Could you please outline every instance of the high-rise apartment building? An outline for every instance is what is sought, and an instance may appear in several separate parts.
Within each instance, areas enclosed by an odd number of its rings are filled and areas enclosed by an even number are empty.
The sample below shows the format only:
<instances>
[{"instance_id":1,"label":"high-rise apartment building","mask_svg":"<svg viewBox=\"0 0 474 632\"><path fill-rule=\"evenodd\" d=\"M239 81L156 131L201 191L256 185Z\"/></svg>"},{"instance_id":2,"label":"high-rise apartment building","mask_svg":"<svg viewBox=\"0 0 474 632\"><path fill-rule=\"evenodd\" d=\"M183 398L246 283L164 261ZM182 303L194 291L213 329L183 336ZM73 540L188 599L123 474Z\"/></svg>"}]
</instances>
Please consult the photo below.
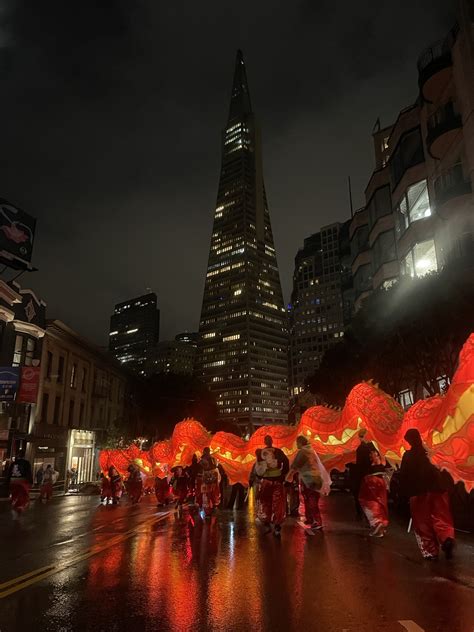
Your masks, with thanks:
<instances>
[{"instance_id":1,"label":"high-rise apartment building","mask_svg":"<svg viewBox=\"0 0 474 632\"><path fill-rule=\"evenodd\" d=\"M144 374L146 363L151 351L158 341L159 337L159 323L160 313L157 307L157 297L155 293L148 294L117 304L110 320L109 349L114 357L136 373Z\"/></svg>"},{"instance_id":2,"label":"high-rise apartment building","mask_svg":"<svg viewBox=\"0 0 474 632\"><path fill-rule=\"evenodd\" d=\"M343 224L336 223L323 227L320 231L305 239L303 248L299 250L295 258L295 267L293 279L293 288L289 310L290 343L289 360L289 379L291 396L296 396L304 390L306 381L318 367L326 350L338 342L344 336L344 329L350 319L352 307L351 289L352 285L348 263L349 258L348 221Z\"/></svg>"},{"instance_id":3,"label":"high-rise apartment building","mask_svg":"<svg viewBox=\"0 0 474 632\"><path fill-rule=\"evenodd\" d=\"M451 260L460 259L468 260L474 253L474 34L472 4L464 0L460 4L458 22L445 38L435 43L423 52L418 60L419 96L415 103L401 111L394 124L382 129L378 127L373 134L375 153L375 169L366 188L366 206L354 215L350 229L356 310L372 290L389 285L403 275L420 276L439 269Z\"/></svg>"},{"instance_id":4,"label":"high-rise apartment building","mask_svg":"<svg viewBox=\"0 0 474 632\"><path fill-rule=\"evenodd\" d=\"M287 387L287 341L286 318L264 184L260 133L252 108L242 53L238 50L231 96L228 120L222 136L222 162L203 300L199 332L201 337L195 373L204 380L216 395L220 418L236 422L243 427L253 427L266 423L283 423L287 421L288 394Z\"/></svg>"}]
</instances>

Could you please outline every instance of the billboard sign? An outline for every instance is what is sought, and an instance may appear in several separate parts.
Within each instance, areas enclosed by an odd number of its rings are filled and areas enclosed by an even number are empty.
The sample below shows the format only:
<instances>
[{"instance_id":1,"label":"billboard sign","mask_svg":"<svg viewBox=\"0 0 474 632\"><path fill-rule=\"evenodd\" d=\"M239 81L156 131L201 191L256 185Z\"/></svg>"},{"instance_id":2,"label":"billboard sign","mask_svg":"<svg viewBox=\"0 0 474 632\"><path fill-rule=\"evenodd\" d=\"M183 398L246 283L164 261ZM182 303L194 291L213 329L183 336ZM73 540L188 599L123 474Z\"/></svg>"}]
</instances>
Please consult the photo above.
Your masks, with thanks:
<instances>
[{"instance_id":1,"label":"billboard sign","mask_svg":"<svg viewBox=\"0 0 474 632\"><path fill-rule=\"evenodd\" d=\"M18 389L20 372L19 367L13 367L0 367L0 401L9 402L14 401Z\"/></svg>"},{"instance_id":2,"label":"billboard sign","mask_svg":"<svg viewBox=\"0 0 474 632\"><path fill-rule=\"evenodd\" d=\"M11 204L5 200L0 198L0 259L9 266L17 268L26 268L31 261L36 221L36 219Z\"/></svg>"},{"instance_id":3,"label":"billboard sign","mask_svg":"<svg viewBox=\"0 0 474 632\"><path fill-rule=\"evenodd\" d=\"M40 372L40 367L21 367L21 376L20 387L18 393L17 402L22 403L36 403L38 395Z\"/></svg>"}]
</instances>

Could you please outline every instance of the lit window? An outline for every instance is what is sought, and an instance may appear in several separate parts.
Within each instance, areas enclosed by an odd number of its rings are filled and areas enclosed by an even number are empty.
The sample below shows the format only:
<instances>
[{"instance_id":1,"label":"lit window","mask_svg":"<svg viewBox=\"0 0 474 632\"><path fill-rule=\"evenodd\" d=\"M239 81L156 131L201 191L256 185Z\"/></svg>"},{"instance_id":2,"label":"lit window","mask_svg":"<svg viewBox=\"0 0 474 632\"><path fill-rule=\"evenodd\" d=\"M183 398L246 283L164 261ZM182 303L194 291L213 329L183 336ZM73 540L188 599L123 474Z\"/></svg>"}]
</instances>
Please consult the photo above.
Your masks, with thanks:
<instances>
[{"instance_id":1,"label":"lit window","mask_svg":"<svg viewBox=\"0 0 474 632\"><path fill-rule=\"evenodd\" d=\"M431 215L431 211L430 206L427 185L427 180L422 181L417 183L408 188L407 193L409 216L410 223Z\"/></svg>"},{"instance_id":2,"label":"lit window","mask_svg":"<svg viewBox=\"0 0 474 632\"><path fill-rule=\"evenodd\" d=\"M417 277L423 276L438 269L435 247L433 239L424 242L416 244L413 249L409 251L405 258L401 261L402 274Z\"/></svg>"}]
</instances>

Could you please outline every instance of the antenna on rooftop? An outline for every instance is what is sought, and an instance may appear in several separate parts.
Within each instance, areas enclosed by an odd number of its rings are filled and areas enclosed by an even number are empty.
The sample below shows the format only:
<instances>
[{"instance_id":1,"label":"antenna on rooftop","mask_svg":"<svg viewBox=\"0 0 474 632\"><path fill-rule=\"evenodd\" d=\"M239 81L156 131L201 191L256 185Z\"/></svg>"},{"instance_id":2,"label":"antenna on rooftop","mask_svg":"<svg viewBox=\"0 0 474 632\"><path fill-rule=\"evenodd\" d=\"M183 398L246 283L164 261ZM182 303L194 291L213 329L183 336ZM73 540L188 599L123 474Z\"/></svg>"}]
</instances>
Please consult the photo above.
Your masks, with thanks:
<instances>
[{"instance_id":1,"label":"antenna on rooftop","mask_svg":"<svg viewBox=\"0 0 474 632\"><path fill-rule=\"evenodd\" d=\"M350 205L351 217L352 219L354 214L353 211L353 201L352 196L351 179L349 175L348 177L348 183L349 199Z\"/></svg>"}]
</instances>

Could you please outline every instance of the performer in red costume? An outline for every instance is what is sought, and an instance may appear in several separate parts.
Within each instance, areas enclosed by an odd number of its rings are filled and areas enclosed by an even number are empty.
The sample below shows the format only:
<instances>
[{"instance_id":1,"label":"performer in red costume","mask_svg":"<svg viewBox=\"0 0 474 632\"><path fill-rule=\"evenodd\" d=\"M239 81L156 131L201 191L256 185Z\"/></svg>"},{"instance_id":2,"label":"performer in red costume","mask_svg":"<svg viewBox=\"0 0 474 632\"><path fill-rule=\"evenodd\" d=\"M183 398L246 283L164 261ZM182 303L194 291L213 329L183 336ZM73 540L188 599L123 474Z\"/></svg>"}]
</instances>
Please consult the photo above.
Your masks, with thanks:
<instances>
[{"instance_id":1,"label":"performer in red costume","mask_svg":"<svg viewBox=\"0 0 474 632\"><path fill-rule=\"evenodd\" d=\"M108 504L109 498L111 498L111 485L109 479L105 476L103 472L101 472L100 477L100 504L102 504L105 500L105 504Z\"/></svg>"},{"instance_id":2,"label":"performer in red costume","mask_svg":"<svg viewBox=\"0 0 474 632\"><path fill-rule=\"evenodd\" d=\"M197 478L196 485L196 499L199 506L204 512L207 517L211 516L214 508L218 506L220 501L220 495L219 482L220 478L219 471L217 467L217 461L211 456L209 447L204 447L202 458L199 463L200 467L200 471Z\"/></svg>"},{"instance_id":3,"label":"performer in red costume","mask_svg":"<svg viewBox=\"0 0 474 632\"><path fill-rule=\"evenodd\" d=\"M167 475L163 477L159 476L155 477L155 494L157 501L157 506L162 506L166 504L170 496L170 482ZM163 466L163 471L167 473L167 466Z\"/></svg>"},{"instance_id":4,"label":"performer in red costume","mask_svg":"<svg viewBox=\"0 0 474 632\"><path fill-rule=\"evenodd\" d=\"M177 507L181 507L187 498L188 492L188 477L186 471L180 466L175 467L177 468L173 468L173 476L170 482L172 487L174 496L176 497L177 503Z\"/></svg>"},{"instance_id":5,"label":"performer in red costume","mask_svg":"<svg viewBox=\"0 0 474 632\"><path fill-rule=\"evenodd\" d=\"M369 535L379 537L384 536L389 524L388 509L387 484L388 479L387 474L388 467L382 461L379 452L374 448L369 454L370 464L366 473L361 482L358 499L370 525L371 531Z\"/></svg>"},{"instance_id":6,"label":"performer in red costume","mask_svg":"<svg viewBox=\"0 0 474 632\"><path fill-rule=\"evenodd\" d=\"M14 513L14 517L18 517L29 505L29 491L33 481L30 462L25 459L23 450L19 450L14 460L10 465L7 475L7 479L10 485L11 502L12 510Z\"/></svg>"},{"instance_id":7,"label":"performer in red costume","mask_svg":"<svg viewBox=\"0 0 474 632\"><path fill-rule=\"evenodd\" d=\"M400 469L400 491L402 495L410 498L410 506L414 529L420 550L425 559L433 560L438 558L440 545L448 560L452 557L454 545L454 529L448 494L442 483L440 471L430 462L418 429L412 428L407 431L404 438L412 448L404 454Z\"/></svg>"},{"instance_id":8,"label":"performer in red costume","mask_svg":"<svg viewBox=\"0 0 474 632\"><path fill-rule=\"evenodd\" d=\"M111 466L108 473L110 484L110 493L112 500L112 504L119 504L121 497L123 493L123 483L122 478L118 472L115 467Z\"/></svg>"},{"instance_id":9,"label":"performer in red costume","mask_svg":"<svg viewBox=\"0 0 474 632\"><path fill-rule=\"evenodd\" d=\"M323 528L319 505L320 495L329 495L331 483L330 476L324 467L317 454L310 444L307 438L301 435L296 440L298 450L294 458L289 472L287 476L287 481L291 481L295 472L299 474L301 489L304 500L306 523L299 523L313 533Z\"/></svg>"},{"instance_id":10,"label":"performer in red costume","mask_svg":"<svg viewBox=\"0 0 474 632\"><path fill-rule=\"evenodd\" d=\"M257 462L255 468L256 475L261 479L259 498L260 504L260 515L258 516L266 528L266 533L270 532L273 524L273 532L275 536L280 536L281 532L281 526L285 518L286 512L286 492L284 486L284 481L289 469L289 463L288 459L281 449L273 447L273 441L271 436L268 435L264 437L265 446L262 450L257 450Z\"/></svg>"},{"instance_id":11,"label":"performer in red costume","mask_svg":"<svg viewBox=\"0 0 474 632\"><path fill-rule=\"evenodd\" d=\"M143 482L140 470L135 464L131 464L127 469L129 473L126 485L128 494L130 499L133 504L139 503L143 493Z\"/></svg>"}]
</instances>

